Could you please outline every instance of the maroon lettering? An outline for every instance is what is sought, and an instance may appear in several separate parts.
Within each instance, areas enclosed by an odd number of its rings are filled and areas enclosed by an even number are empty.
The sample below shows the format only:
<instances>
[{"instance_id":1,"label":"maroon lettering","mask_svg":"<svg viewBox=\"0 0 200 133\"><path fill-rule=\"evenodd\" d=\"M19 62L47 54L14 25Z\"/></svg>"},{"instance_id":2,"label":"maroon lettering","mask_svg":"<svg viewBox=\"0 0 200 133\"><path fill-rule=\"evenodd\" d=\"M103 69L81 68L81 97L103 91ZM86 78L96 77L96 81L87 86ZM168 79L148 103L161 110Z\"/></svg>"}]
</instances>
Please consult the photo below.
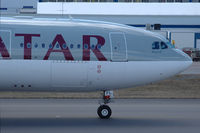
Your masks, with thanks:
<instances>
[{"instance_id":1,"label":"maroon lettering","mask_svg":"<svg viewBox=\"0 0 200 133\"><path fill-rule=\"evenodd\" d=\"M52 43L52 47L48 49L48 50L44 58L44 60L48 60L49 57L52 52L62 52L64 54L65 60L74 60L74 59L68 47L66 45L64 49L63 44L67 45L66 44L66 43L64 39L61 34L58 34L55 38ZM61 50L55 50L53 49L57 42L58 42L59 46L60 46Z\"/></svg>"},{"instance_id":2,"label":"maroon lettering","mask_svg":"<svg viewBox=\"0 0 200 133\"><path fill-rule=\"evenodd\" d=\"M6 48L6 47L1 37L0 35L0 52L4 60L5 59L10 57L9 53Z\"/></svg>"},{"instance_id":3,"label":"maroon lettering","mask_svg":"<svg viewBox=\"0 0 200 133\"><path fill-rule=\"evenodd\" d=\"M32 52L31 54L32 45L31 47L32 43L32 37L40 37L40 34L15 34L15 36L23 36L24 38L24 59L31 59L32 57L31 58ZM29 43L30 46L28 46Z\"/></svg>"},{"instance_id":4,"label":"maroon lettering","mask_svg":"<svg viewBox=\"0 0 200 133\"><path fill-rule=\"evenodd\" d=\"M97 43L93 49L92 50L95 55L99 61L107 61L107 60L100 50L98 48L100 44L100 47L104 45L105 44L105 40L102 36L94 35L83 35L83 55L82 59L86 61L89 61L90 59L90 48L91 50L90 42L90 38L92 38L92 37L97 39Z\"/></svg>"}]
</instances>

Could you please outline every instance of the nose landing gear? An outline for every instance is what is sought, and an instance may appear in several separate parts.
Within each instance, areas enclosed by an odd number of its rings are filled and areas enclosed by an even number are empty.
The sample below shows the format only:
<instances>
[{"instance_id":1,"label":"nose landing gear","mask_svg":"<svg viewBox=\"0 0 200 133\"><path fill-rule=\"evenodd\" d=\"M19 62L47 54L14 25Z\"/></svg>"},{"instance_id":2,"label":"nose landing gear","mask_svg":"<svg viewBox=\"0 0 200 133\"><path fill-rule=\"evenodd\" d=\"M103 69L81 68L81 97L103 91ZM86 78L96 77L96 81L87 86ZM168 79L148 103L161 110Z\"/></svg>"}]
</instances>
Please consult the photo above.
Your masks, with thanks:
<instances>
[{"instance_id":1,"label":"nose landing gear","mask_svg":"<svg viewBox=\"0 0 200 133\"><path fill-rule=\"evenodd\" d=\"M98 106L97 112L98 116L102 119L109 119L112 113L112 112L111 108L106 104L110 103L111 99L112 97L113 99L113 91L103 91L103 98L102 103L101 101L99 108Z\"/></svg>"},{"instance_id":2,"label":"nose landing gear","mask_svg":"<svg viewBox=\"0 0 200 133\"><path fill-rule=\"evenodd\" d=\"M109 106L107 105L100 105L98 108L97 113L101 119L109 119L112 113L112 112Z\"/></svg>"}]
</instances>

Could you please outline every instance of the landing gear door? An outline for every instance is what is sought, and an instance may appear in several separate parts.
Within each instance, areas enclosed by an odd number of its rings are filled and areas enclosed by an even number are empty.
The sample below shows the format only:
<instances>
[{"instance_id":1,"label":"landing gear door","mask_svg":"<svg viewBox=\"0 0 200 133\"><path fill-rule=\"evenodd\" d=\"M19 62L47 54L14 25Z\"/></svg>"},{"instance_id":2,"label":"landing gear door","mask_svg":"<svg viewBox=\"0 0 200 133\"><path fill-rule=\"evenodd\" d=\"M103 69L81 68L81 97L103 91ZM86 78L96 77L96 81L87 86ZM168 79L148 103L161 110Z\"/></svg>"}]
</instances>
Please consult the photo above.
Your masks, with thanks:
<instances>
[{"instance_id":1,"label":"landing gear door","mask_svg":"<svg viewBox=\"0 0 200 133\"><path fill-rule=\"evenodd\" d=\"M9 58L7 59L11 58L11 31L9 30L0 30L0 44L1 50L0 59L5 58L3 59Z\"/></svg>"},{"instance_id":2,"label":"landing gear door","mask_svg":"<svg viewBox=\"0 0 200 133\"><path fill-rule=\"evenodd\" d=\"M118 62L124 62L128 60L127 57L127 46L126 41L125 34L120 32L112 32L108 35L110 36L111 52L111 61Z\"/></svg>"},{"instance_id":3,"label":"landing gear door","mask_svg":"<svg viewBox=\"0 0 200 133\"><path fill-rule=\"evenodd\" d=\"M51 65L52 72L52 76L51 81L52 79L51 85L52 83L52 88L56 88L61 90L64 89L65 91L66 87L68 90L75 88L79 88L86 87L87 85L87 63L81 62L77 62L71 61L73 62L67 61L58 61L54 60L56 61L52 61L52 67Z\"/></svg>"}]
</instances>

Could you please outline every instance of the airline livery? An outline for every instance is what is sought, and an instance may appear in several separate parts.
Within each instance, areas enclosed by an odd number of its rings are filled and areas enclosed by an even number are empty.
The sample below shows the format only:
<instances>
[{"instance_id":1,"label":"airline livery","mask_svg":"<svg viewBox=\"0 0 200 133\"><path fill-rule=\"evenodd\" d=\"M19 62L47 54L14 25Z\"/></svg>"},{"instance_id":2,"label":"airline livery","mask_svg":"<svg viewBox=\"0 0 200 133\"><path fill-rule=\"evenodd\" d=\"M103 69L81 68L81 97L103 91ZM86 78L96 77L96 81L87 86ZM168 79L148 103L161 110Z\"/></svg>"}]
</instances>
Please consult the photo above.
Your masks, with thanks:
<instances>
[{"instance_id":1,"label":"airline livery","mask_svg":"<svg viewBox=\"0 0 200 133\"><path fill-rule=\"evenodd\" d=\"M8 90L15 91L77 91L81 92L90 91L103 91L103 102L98 109L97 112L100 118L109 118L112 112L110 108L107 104L110 102L111 90L138 86L165 79L178 73L189 67L192 63L191 59L186 54L172 46L169 41L160 35L147 31L124 25L112 23L85 20L65 19L42 18L8 17L0 17L0 91Z\"/></svg>"}]
</instances>

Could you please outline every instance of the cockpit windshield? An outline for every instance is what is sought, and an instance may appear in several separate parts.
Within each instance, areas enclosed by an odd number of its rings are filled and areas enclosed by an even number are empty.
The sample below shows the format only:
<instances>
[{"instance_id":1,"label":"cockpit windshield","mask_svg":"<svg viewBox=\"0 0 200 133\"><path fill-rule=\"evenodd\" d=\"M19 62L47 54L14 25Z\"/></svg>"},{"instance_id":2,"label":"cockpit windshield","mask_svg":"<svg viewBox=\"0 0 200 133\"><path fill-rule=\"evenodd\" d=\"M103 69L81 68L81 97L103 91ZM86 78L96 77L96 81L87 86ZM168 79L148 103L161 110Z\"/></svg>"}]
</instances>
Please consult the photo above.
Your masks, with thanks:
<instances>
[{"instance_id":1,"label":"cockpit windshield","mask_svg":"<svg viewBox=\"0 0 200 133\"><path fill-rule=\"evenodd\" d=\"M158 41L156 41L152 43L152 49L155 49L153 50L158 49L163 49L174 48L174 47L170 42L166 42L160 41L162 42Z\"/></svg>"}]
</instances>

